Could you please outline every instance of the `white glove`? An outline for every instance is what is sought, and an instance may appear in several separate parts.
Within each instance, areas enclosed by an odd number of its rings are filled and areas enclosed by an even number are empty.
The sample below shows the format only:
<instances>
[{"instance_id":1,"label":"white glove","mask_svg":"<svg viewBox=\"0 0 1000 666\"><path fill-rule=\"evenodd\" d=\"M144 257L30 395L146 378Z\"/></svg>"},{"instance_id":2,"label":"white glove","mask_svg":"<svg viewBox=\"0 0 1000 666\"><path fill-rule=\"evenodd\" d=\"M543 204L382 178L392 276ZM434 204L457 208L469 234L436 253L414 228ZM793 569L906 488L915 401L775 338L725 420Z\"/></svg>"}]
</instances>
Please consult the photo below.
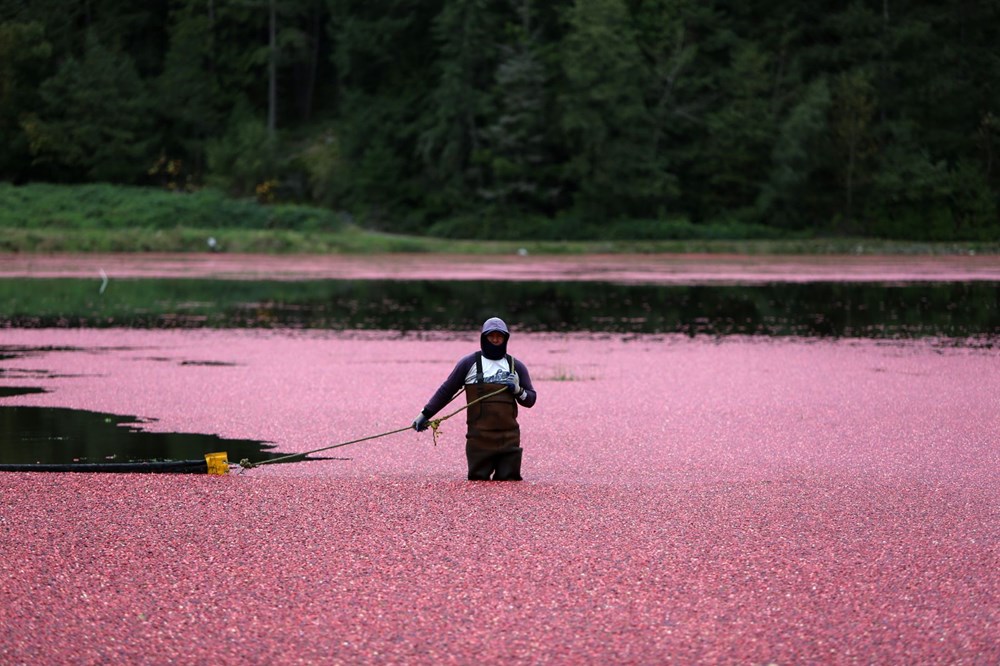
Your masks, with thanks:
<instances>
[{"instance_id":1,"label":"white glove","mask_svg":"<svg viewBox=\"0 0 1000 666\"><path fill-rule=\"evenodd\" d=\"M513 393L515 397L520 396L521 390L518 376L516 372L512 372L507 378L504 382L507 386L508 390Z\"/></svg>"}]
</instances>

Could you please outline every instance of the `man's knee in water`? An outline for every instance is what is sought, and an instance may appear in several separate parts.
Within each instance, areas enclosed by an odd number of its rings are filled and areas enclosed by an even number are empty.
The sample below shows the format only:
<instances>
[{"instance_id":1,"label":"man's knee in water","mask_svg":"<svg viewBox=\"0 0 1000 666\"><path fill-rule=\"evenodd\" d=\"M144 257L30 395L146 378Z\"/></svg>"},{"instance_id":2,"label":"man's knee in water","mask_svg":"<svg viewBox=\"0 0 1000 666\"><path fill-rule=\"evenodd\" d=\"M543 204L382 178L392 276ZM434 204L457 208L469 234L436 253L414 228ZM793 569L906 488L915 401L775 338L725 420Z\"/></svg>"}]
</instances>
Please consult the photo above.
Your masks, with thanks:
<instances>
[{"instance_id":1,"label":"man's knee in water","mask_svg":"<svg viewBox=\"0 0 1000 666\"><path fill-rule=\"evenodd\" d=\"M497 481L519 481L523 479L520 474L523 450L519 447L499 455L495 460L493 479Z\"/></svg>"}]
</instances>

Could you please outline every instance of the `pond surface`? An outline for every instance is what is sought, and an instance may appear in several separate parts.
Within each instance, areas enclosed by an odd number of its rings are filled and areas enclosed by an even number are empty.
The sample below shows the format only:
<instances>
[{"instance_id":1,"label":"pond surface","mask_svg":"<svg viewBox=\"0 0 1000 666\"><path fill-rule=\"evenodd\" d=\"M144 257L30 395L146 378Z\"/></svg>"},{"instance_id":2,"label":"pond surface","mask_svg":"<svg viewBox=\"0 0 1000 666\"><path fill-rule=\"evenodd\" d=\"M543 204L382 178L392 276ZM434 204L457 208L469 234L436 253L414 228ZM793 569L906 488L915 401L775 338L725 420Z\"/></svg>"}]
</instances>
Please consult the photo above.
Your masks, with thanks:
<instances>
[{"instance_id":1,"label":"pond surface","mask_svg":"<svg viewBox=\"0 0 1000 666\"><path fill-rule=\"evenodd\" d=\"M1000 333L1000 283L991 281L902 283L844 282L778 283L747 285L630 285L582 281L550 282L346 280L274 281L196 279L122 279L101 291L93 279L0 279L0 327L31 328L121 327L134 328L295 328L345 330L382 330L403 333L427 331L466 331L499 312L516 330L533 332L664 333L823 337L908 338L932 336L956 338L993 337Z\"/></svg>"},{"instance_id":2,"label":"pond surface","mask_svg":"<svg viewBox=\"0 0 1000 666\"><path fill-rule=\"evenodd\" d=\"M82 465L136 463L195 460L203 463L205 453L226 451L231 463L248 457L254 461L277 458L281 454L269 453L275 446L252 440L224 439L214 435L187 433L166 433L148 432L141 429L143 418L63 408L24 407L0 407L0 436L4 444L0 448L0 465L44 465L65 464Z\"/></svg>"},{"instance_id":3,"label":"pond surface","mask_svg":"<svg viewBox=\"0 0 1000 666\"><path fill-rule=\"evenodd\" d=\"M518 333L679 334L720 338L725 336L888 339L941 338L962 346L992 347L1000 331L1000 283L992 278L993 262L979 259L967 280L949 280L945 276L962 274L964 263L888 264L884 281L872 281L879 265L862 261L838 275L840 263L820 260L785 266L762 260L707 262L706 270L698 260L655 260L599 259L595 265L552 259L525 265L508 257L485 262L510 279L492 281L468 279L482 268L472 261L459 270L442 259L413 257L397 260L335 259L315 265L266 257L259 262L230 257L188 267L132 257L132 264L118 266L115 279L83 277L114 259L103 256L92 266L73 267L69 277L38 276L34 259L0 279L0 329L282 329L386 331L404 336L434 331L465 336L486 318L500 314ZM135 417L65 409L0 407L0 427L6 443L0 450L0 463L196 459L215 448L229 451L231 461L246 457L258 460L280 456L258 441L211 441L212 436L145 432ZM0 379L47 382L61 375L24 366L9 371L2 361L59 350L9 346L0 348ZM43 387L0 387L0 398L43 392ZM179 365L234 365L208 360L182 360ZM939 281L918 278L929 270ZM391 279L408 273L418 279ZM689 283L700 274L705 283Z\"/></svg>"},{"instance_id":4,"label":"pond surface","mask_svg":"<svg viewBox=\"0 0 1000 666\"><path fill-rule=\"evenodd\" d=\"M128 282L108 256L73 277L95 279L101 266L112 278L60 282L12 274L0 297L0 406L83 410L113 420L96 427L176 433L216 433L221 439L273 442L280 451L302 452L399 428L404 432L346 448L350 461L267 466L226 477L0 473L0 588L6 596L0 615L33 630L0 634L0 653L17 663L144 662L152 653L174 661L272 663L339 660L346 663L454 660L456 644L497 661L656 663L668 654L683 662L996 663L1000 476L1000 356L995 348L997 279L914 281L895 279L822 281L802 285L614 287L593 277L574 287L569 280L479 283L412 282L397 285L321 275L303 282L199 282L194 271ZM529 366L539 403L521 413L524 483L486 484L465 482L464 425L459 415L435 437L405 428L460 356L476 348L475 329L487 314L502 314L516 327L510 351ZM484 571L504 581L503 589L482 585ZM136 270L148 267L146 256L128 255Z\"/></svg>"}]
</instances>

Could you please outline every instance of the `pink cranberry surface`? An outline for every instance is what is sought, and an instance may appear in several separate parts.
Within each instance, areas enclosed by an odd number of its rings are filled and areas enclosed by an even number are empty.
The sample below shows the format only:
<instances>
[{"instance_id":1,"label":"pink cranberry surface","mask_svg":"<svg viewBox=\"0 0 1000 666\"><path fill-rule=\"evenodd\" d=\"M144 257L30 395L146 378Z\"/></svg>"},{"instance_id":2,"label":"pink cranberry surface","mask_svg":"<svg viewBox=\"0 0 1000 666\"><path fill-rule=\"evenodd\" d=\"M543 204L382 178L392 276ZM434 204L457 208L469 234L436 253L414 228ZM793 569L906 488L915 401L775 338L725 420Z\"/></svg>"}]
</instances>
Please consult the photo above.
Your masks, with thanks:
<instances>
[{"instance_id":1,"label":"pink cranberry surface","mask_svg":"<svg viewBox=\"0 0 1000 666\"><path fill-rule=\"evenodd\" d=\"M524 483L466 482L462 413L443 423L437 447L429 434L409 431L331 451L339 460L271 465L218 477L188 475L0 473L0 663L101 663L638 663L816 663L983 664L1000 662L1000 515L1000 358L993 347L956 347L943 340L895 342L660 336L518 334L515 329L509 349L529 366L540 397L534 409L521 411ZM472 326L461 336L276 331L4 330L1 344L50 350L4 361L3 386L43 386L51 392L2 399L0 404L70 407L157 419L145 428L274 441L282 452L304 451L407 426L460 355L475 348Z\"/></svg>"},{"instance_id":2,"label":"pink cranberry surface","mask_svg":"<svg viewBox=\"0 0 1000 666\"><path fill-rule=\"evenodd\" d=\"M269 465L220 477L180 475L0 473L0 663L454 664L491 663L808 663L989 664L1000 662L1000 514L1000 356L990 344L956 346L953 341L839 341L780 338L520 334L514 329L510 350L528 364L540 396L535 409L521 411L524 483L466 482L462 413L443 423L437 447L429 434L409 431L331 451L336 460ZM282 452L306 451L407 426L459 356L476 347L475 321L466 334L397 335L367 332L77 329L3 330L0 345L40 351L4 361L0 386L43 386L49 393L3 398L0 404L69 407L155 419L145 429L273 441ZM218 255L0 255L0 277L130 277L482 279L484 262L502 279L580 280L682 284L836 281L1000 280L998 257L732 257L722 256L556 257L246 257Z\"/></svg>"}]
</instances>

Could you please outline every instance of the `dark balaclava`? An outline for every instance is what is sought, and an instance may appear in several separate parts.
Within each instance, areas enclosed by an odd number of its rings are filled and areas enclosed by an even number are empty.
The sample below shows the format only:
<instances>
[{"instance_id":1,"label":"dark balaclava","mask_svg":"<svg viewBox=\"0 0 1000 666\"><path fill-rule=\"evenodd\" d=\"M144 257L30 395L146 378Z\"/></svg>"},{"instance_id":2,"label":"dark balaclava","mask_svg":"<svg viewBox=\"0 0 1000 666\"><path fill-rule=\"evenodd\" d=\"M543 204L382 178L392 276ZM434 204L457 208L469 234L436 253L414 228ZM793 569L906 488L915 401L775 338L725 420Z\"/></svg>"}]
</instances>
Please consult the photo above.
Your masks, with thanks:
<instances>
[{"instance_id":1,"label":"dark balaclava","mask_svg":"<svg viewBox=\"0 0 1000 666\"><path fill-rule=\"evenodd\" d=\"M509 337L509 331L504 321L496 317L488 319L483 325L481 336L481 349L484 356L489 359L494 360L499 360L505 357L507 348L507 344ZM498 331L504 335L504 339L501 345L493 345L487 339L487 333Z\"/></svg>"}]
</instances>

